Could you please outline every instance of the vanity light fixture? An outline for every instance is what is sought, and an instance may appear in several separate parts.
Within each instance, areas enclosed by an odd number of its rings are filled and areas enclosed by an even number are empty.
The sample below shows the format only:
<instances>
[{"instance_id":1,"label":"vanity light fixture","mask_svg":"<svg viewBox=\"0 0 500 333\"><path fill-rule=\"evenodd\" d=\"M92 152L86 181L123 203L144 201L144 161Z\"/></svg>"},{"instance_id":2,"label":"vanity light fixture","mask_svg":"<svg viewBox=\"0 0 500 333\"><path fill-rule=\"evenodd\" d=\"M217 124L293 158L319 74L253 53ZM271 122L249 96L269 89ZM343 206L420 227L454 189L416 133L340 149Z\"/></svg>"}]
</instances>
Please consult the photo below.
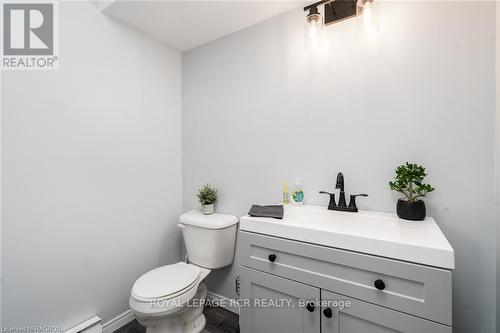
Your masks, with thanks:
<instances>
[{"instance_id":1,"label":"vanity light fixture","mask_svg":"<svg viewBox=\"0 0 500 333\"><path fill-rule=\"evenodd\" d=\"M378 11L374 3L375 0L339 0L335 1L331 0L322 0L304 7L304 11L307 12L305 21L306 25L305 38L305 44L307 49L316 49L322 46L322 27L328 25L357 16L362 16L364 30L378 30ZM317 7L323 6L324 20L318 8Z\"/></svg>"}]
</instances>

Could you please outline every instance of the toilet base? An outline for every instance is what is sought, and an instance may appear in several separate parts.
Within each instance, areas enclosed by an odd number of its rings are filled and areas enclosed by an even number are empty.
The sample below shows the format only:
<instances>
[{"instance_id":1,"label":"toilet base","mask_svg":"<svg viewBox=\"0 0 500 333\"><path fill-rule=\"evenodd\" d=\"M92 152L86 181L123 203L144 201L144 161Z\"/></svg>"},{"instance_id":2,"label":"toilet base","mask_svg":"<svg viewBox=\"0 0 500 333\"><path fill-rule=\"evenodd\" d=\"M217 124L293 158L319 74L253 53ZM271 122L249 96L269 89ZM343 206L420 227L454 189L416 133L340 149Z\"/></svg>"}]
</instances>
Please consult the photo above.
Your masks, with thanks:
<instances>
[{"instance_id":1,"label":"toilet base","mask_svg":"<svg viewBox=\"0 0 500 333\"><path fill-rule=\"evenodd\" d=\"M186 327L185 333L197 333L201 332L204 328L206 324L206 319L203 313L196 320Z\"/></svg>"},{"instance_id":2,"label":"toilet base","mask_svg":"<svg viewBox=\"0 0 500 333\"><path fill-rule=\"evenodd\" d=\"M206 317L202 314L192 322L188 323L185 325L177 325L180 323L168 322L158 323L159 325L147 327L146 333L197 333L201 332L204 328L206 324Z\"/></svg>"},{"instance_id":3,"label":"toilet base","mask_svg":"<svg viewBox=\"0 0 500 333\"><path fill-rule=\"evenodd\" d=\"M202 331L206 323L206 319L203 313L203 305L198 307L192 307L181 310L175 314L157 317L146 317L135 314L136 317L141 324L147 328L145 333L198 333ZM194 297L196 299L206 299L207 295L207 286L201 282Z\"/></svg>"}]
</instances>

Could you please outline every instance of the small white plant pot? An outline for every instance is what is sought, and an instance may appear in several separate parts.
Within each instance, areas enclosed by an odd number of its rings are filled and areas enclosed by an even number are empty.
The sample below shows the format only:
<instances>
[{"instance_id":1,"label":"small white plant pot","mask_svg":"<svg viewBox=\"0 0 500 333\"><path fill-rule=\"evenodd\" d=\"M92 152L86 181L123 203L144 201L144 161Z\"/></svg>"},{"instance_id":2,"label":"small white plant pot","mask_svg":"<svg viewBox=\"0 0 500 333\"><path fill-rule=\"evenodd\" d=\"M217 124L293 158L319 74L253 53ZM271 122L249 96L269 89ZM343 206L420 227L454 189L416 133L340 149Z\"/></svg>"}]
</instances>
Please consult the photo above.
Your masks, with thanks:
<instances>
[{"instance_id":1,"label":"small white plant pot","mask_svg":"<svg viewBox=\"0 0 500 333\"><path fill-rule=\"evenodd\" d=\"M203 214L208 215L213 214L214 212L214 204L211 204L207 205L203 205L202 208Z\"/></svg>"}]
</instances>

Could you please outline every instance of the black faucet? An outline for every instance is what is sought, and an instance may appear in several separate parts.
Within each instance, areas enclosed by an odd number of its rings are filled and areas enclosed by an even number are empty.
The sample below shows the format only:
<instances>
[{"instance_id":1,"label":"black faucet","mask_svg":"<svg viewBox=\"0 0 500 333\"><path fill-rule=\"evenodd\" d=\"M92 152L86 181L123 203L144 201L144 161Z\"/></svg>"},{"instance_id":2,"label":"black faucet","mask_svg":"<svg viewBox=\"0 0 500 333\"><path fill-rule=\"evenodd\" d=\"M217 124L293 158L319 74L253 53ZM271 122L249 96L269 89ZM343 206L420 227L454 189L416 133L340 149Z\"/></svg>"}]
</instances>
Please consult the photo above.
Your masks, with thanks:
<instances>
[{"instance_id":1,"label":"black faucet","mask_svg":"<svg viewBox=\"0 0 500 333\"><path fill-rule=\"evenodd\" d=\"M350 212L358 212L358 209L356 205L356 197L359 196L367 197L367 194L362 194L350 195L350 200L349 205L346 204L344 188L344 179L343 175L340 171L337 176L335 188L340 190L339 202L336 205L335 198L335 194L323 191L318 192L321 194L326 194L330 195L330 199L328 207L329 210L334 210Z\"/></svg>"},{"instance_id":2,"label":"black faucet","mask_svg":"<svg viewBox=\"0 0 500 333\"><path fill-rule=\"evenodd\" d=\"M345 195L344 188L344 178L342 172L339 172L337 175L336 183L335 188L340 190L340 195L338 205L340 207L346 207Z\"/></svg>"}]
</instances>

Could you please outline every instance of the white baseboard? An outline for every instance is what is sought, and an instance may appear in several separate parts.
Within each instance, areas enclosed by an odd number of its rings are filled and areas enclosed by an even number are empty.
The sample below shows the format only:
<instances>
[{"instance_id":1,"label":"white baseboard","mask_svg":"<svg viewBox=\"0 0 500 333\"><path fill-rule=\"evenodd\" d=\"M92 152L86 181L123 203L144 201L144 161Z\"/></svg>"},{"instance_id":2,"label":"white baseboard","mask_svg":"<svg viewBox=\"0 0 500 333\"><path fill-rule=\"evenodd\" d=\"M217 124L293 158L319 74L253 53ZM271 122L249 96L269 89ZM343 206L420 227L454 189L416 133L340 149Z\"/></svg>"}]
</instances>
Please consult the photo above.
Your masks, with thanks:
<instances>
[{"instance_id":1,"label":"white baseboard","mask_svg":"<svg viewBox=\"0 0 500 333\"><path fill-rule=\"evenodd\" d=\"M124 326L135 319L131 310L130 309L126 311L107 322L102 325L102 332L105 333L112 333L118 329Z\"/></svg>"},{"instance_id":2,"label":"white baseboard","mask_svg":"<svg viewBox=\"0 0 500 333\"><path fill-rule=\"evenodd\" d=\"M92 332L101 332L102 330L101 322L101 318L97 316L95 316L91 318L67 330L63 333L73 333Z\"/></svg>"},{"instance_id":3,"label":"white baseboard","mask_svg":"<svg viewBox=\"0 0 500 333\"><path fill-rule=\"evenodd\" d=\"M225 309L239 315L239 307L227 297L208 291L207 298L210 301L217 301L220 306Z\"/></svg>"}]
</instances>

